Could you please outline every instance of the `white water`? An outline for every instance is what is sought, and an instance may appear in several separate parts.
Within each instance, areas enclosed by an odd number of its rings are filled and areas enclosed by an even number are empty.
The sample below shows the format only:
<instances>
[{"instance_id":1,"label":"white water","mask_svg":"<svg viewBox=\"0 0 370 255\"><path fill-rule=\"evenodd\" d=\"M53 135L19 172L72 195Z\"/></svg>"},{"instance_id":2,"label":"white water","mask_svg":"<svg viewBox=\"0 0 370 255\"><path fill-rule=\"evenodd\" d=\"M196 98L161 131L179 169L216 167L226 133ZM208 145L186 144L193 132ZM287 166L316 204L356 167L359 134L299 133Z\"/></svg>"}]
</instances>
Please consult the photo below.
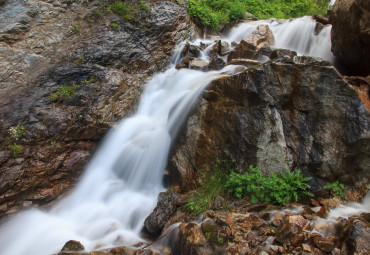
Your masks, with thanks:
<instances>
[{"instance_id":1,"label":"white water","mask_svg":"<svg viewBox=\"0 0 370 255\"><path fill-rule=\"evenodd\" d=\"M140 235L144 220L154 207L156 203L157 194L163 189L162 184L163 171L166 165L171 142L189 110L193 106L199 95L209 82L222 76L221 72L229 71L233 72L241 67L229 66L218 72L203 72L183 69L177 70L171 67L165 72L155 76L147 85L142 97L137 113L132 117L122 121L117 127L110 132L84 173L82 180L71 195L60 202L51 210L47 212L35 209L24 212L14 217L0 228L0 253L10 255L47 255L58 252L66 241L73 239L81 242L88 251L104 247L123 245L132 245L143 240ZM302 53L314 51L310 44L315 43L316 47L320 40L327 41L328 33L321 34L316 38L311 32L313 26L311 18L304 18L279 24L275 21L268 22L275 35L277 46L297 50ZM227 41L239 41L248 34L259 24L265 21L242 24L232 31ZM173 57L178 63L180 59L178 54ZM327 58L325 51L321 57ZM207 57L205 52L203 58ZM309 35L303 37L305 33Z\"/></svg>"},{"instance_id":2,"label":"white water","mask_svg":"<svg viewBox=\"0 0 370 255\"><path fill-rule=\"evenodd\" d=\"M275 48L289 49L296 51L300 55L306 55L316 57L320 57L329 61L334 62L334 57L331 51L331 41L330 37L331 25L328 25L323 28L318 35L315 35L316 22L309 15L298 19L286 20L277 20L273 19L269 20L264 20L241 23L236 28L232 30L228 37L229 42L235 41L239 43L246 34L252 33L259 24L267 24L271 30L275 38Z\"/></svg>"}]
</instances>

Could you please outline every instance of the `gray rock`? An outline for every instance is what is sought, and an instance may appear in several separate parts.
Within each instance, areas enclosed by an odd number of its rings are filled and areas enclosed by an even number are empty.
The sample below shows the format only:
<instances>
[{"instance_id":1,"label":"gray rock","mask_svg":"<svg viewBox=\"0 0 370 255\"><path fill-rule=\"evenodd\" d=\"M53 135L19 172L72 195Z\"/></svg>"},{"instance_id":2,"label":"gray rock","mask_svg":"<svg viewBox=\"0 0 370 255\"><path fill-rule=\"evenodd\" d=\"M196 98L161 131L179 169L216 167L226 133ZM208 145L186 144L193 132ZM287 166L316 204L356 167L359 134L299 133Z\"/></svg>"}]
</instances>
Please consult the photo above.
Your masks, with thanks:
<instances>
[{"instance_id":1,"label":"gray rock","mask_svg":"<svg viewBox=\"0 0 370 255\"><path fill-rule=\"evenodd\" d=\"M197 187L197 169L214 164L217 157L233 162L241 169L246 169L251 165L258 165L266 175L286 169L292 170L298 168L302 169L304 174L315 177L310 184L314 190L320 189L317 180L322 179L329 181L338 180L343 183L353 185L369 181L370 161L370 149L367 145L370 140L370 113L353 88L327 61L308 57L295 57L264 64L222 80L214 81L207 89L194 112L189 118L182 136L170 159L169 163L174 183L178 183L186 190Z\"/></svg>"},{"instance_id":2,"label":"gray rock","mask_svg":"<svg viewBox=\"0 0 370 255\"><path fill-rule=\"evenodd\" d=\"M176 193L172 192L168 193L163 192L161 193L160 193L157 205L154 209L152 213L146 218L144 224L147 231L152 234L155 235L159 234L160 232L167 222L176 211L177 207L177 202L180 197L180 195Z\"/></svg>"},{"instance_id":3,"label":"gray rock","mask_svg":"<svg viewBox=\"0 0 370 255\"><path fill-rule=\"evenodd\" d=\"M195 59L190 61L190 69L199 70L205 70L208 65L208 62L204 60L199 59Z\"/></svg>"}]
</instances>

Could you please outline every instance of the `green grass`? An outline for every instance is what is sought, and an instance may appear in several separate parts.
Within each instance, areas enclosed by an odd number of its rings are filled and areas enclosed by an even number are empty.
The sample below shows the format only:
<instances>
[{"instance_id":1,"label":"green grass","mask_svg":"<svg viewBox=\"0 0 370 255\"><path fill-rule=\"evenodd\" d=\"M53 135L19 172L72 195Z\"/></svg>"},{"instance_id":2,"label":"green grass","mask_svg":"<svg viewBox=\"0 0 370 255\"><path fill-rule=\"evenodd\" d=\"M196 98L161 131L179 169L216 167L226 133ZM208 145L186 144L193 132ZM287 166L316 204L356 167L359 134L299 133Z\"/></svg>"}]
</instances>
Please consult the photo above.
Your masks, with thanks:
<instances>
[{"instance_id":1,"label":"green grass","mask_svg":"<svg viewBox=\"0 0 370 255\"><path fill-rule=\"evenodd\" d=\"M210 208L213 204L215 198L225 193L225 185L227 180L228 174L228 170L225 166L225 162L217 161L216 165L211 169L207 168L200 177L202 183L200 187L196 190L192 192L188 203L184 207L185 211L195 215L200 213Z\"/></svg>"},{"instance_id":2,"label":"green grass","mask_svg":"<svg viewBox=\"0 0 370 255\"><path fill-rule=\"evenodd\" d=\"M226 24L233 20L241 19L245 18L245 13L248 12L259 19L274 18L282 18L284 19L305 16L303 15L325 14L328 9L328 0L216 0L189 0L187 4L188 13L199 25L215 29L219 29L221 24Z\"/></svg>"},{"instance_id":3,"label":"green grass","mask_svg":"<svg viewBox=\"0 0 370 255\"><path fill-rule=\"evenodd\" d=\"M140 9L146 12L149 12L149 7L144 1L140 1Z\"/></svg>"},{"instance_id":4,"label":"green grass","mask_svg":"<svg viewBox=\"0 0 370 255\"><path fill-rule=\"evenodd\" d=\"M51 101L55 101L60 98L65 98L69 99L69 98L77 93L76 90L77 86L78 87L76 84L68 85L64 84L58 88L57 92L53 93L48 96L50 100Z\"/></svg>"}]
</instances>

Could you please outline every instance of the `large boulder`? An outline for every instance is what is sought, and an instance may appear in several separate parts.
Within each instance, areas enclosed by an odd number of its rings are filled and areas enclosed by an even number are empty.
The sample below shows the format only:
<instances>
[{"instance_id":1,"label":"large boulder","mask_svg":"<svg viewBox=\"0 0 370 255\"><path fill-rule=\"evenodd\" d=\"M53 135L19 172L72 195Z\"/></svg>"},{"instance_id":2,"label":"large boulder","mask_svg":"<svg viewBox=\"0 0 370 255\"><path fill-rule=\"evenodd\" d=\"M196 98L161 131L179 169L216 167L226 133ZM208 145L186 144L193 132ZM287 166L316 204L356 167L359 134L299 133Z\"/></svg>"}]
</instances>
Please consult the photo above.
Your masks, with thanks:
<instances>
[{"instance_id":1,"label":"large boulder","mask_svg":"<svg viewBox=\"0 0 370 255\"><path fill-rule=\"evenodd\" d=\"M332 10L330 13L330 22L332 25L331 37L332 45L332 51L338 58L347 68L350 73L353 74L366 75L370 73L370 1L366 0L337 0L333 6Z\"/></svg>"},{"instance_id":2,"label":"large boulder","mask_svg":"<svg viewBox=\"0 0 370 255\"><path fill-rule=\"evenodd\" d=\"M269 29L268 25L259 25L251 34L243 38L238 46L230 53L228 58L229 60L237 58L247 58L252 59L257 57L261 49L266 46L272 46L275 44L275 40L271 30Z\"/></svg>"},{"instance_id":3,"label":"large boulder","mask_svg":"<svg viewBox=\"0 0 370 255\"><path fill-rule=\"evenodd\" d=\"M149 216L145 219L144 224L145 228L150 234L155 235L160 234L160 232L167 222L172 216L176 212L177 206L177 202L181 196L174 192L164 193L160 193L157 205Z\"/></svg>"},{"instance_id":4,"label":"large boulder","mask_svg":"<svg viewBox=\"0 0 370 255\"><path fill-rule=\"evenodd\" d=\"M337 180L343 183L353 185L362 183L366 185L369 180L370 162L370 113L355 91L329 62L313 58L296 56L292 58L286 57L254 67L233 76L215 81L207 89L185 125L183 133L170 159L169 165L172 172L173 182L181 184L186 191L198 185L197 177L202 168L214 164L217 158L234 162L239 169L247 169L249 165L258 165L266 175L287 169L291 170L299 168L307 175L315 177L311 182L313 190L320 189L320 180L332 181Z\"/></svg>"}]
</instances>

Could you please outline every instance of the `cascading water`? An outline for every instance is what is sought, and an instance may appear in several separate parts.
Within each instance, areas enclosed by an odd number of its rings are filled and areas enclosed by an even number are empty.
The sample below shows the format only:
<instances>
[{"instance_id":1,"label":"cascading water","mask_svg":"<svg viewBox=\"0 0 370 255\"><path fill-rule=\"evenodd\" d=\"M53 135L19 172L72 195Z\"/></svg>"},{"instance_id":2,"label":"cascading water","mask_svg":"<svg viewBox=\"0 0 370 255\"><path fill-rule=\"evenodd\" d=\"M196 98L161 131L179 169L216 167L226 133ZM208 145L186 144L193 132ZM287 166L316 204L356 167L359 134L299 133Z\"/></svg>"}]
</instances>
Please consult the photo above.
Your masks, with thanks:
<instances>
[{"instance_id":1,"label":"cascading water","mask_svg":"<svg viewBox=\"0 0 370 255\"><path fill-rule=\"evenodd\" d=\"M66 241L73 239L83 243L87 251L100 248L122 245L132 245L143 240L140 235L144 220L156 204L157 193L163 190L162 177L172 140L188 112L206 86L213 80L224 76L223 72L236 70L236 66L228 66L219 71L204 72L185 69L176 70L173 64L167 71L156 76L147 84L136 114L132 117L124 120L110 132L82 177L74 192L47 212L35 209L21 213L4 224L0 230L0 254L22 255L27 254L43 254L48 255L59 251ZM273 31L278 47L293 49L302 54L317 55L330 60L330 50L323 47L324 42L330 46L329 27L325 27L317 37L313 32L314 22L311 18L305 18L280 23L276 21L260 21L241 24L231 32L226 41L239 41L245 36L251 33L258 24L267 23ZM180 56L178 52L173 58L178 63ZM323 51L321 53L315 49L318 44ZM203 58L207 58L207 48L203 53Z\"/></svg>"}]
</instances>

